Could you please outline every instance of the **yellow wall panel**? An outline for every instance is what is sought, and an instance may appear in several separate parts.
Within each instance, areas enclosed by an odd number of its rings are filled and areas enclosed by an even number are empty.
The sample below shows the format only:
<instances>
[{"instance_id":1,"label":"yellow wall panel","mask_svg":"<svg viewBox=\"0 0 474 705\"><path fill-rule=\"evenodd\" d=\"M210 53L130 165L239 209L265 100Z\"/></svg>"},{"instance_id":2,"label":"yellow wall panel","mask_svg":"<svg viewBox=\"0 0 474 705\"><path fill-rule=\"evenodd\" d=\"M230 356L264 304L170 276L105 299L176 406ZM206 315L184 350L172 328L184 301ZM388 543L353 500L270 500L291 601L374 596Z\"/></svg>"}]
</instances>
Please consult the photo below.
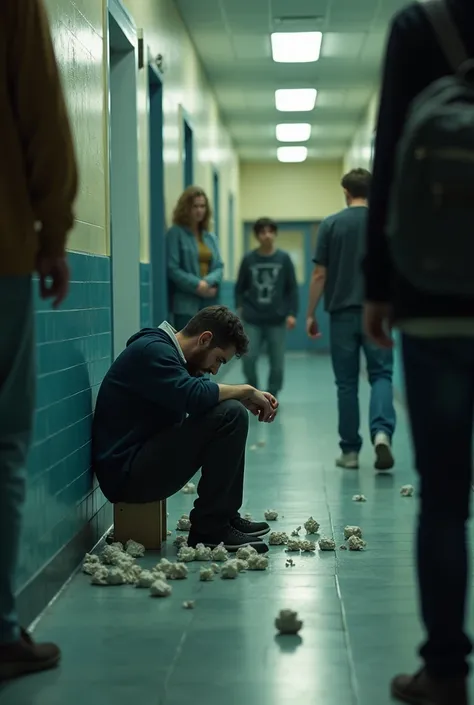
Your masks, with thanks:
<instances>
[{"instance_id":1,"label":"yellow wall panel","mask_svg":"<svg viewBox=\"0 0 474 705\"><path fill-rule=\"evenodd\" d=\"M343 160L343 169L344 173L354 168L362 168L371 169L372 141L376 122L378 107L379 95L375 94L371 100L363 120L356 132L349 148Z\"/></svg>"},{"instance_id":2,"label":"yellow wall panel","mask_svg":"<svg viewBox=\"0 0 474 705\"><path fill-rule=\"evenodd\" d=\"M344 204L342 191L340 185L342 165L340 161L309 161L301 164L284 164L267 162L261 163L242 163L240 171L240 181L241 215L242 221L253 221L260 217L271 217L278 221L308 221L319 220L341 209Z\"/></svg>"},{"instance_id":3,"label":"yellow wall panel","mask_svg":"<svg viewBox=\"0 0 474 705\"><path fill-rule=\"evenodd\" d=\"M78 251L105 254L107 250L105 189L104 178L105 155L103 137L103 104L104 100L103 69L102 3L98 0L46 0L55 48L61 73L73 129L80 172L80 190L76 205L77 222L69 240L69 247Z\"/></svg>"}]
</instances>

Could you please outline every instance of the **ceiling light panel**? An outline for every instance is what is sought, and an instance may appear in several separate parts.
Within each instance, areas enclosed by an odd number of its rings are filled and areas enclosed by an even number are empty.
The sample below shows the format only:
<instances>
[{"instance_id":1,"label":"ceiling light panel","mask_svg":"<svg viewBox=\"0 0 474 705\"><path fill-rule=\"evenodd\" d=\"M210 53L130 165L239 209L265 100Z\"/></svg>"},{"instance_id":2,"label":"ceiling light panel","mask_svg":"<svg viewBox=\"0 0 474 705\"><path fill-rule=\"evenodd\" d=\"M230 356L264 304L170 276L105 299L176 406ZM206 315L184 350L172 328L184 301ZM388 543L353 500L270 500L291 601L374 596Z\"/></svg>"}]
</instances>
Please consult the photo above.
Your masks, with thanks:
<instances>
[{"instance_id":1,"label":"ceiling light panel","mask_svg":"<svg viewBox=\"0 0 474 705\"><path fill-rule=\"evenodd\" d=\"M316 89L279 89L275 91L275 102L277 110L285 112L307 112L314 109L316 102L317 93Z\"/></svg>"},{"instance_id":2,"label":"ceiling light panel","mask_svg":"<svg viewBox=\"0 0 474 705\"><path fill-rule=\"evenodd\" d=\"M276 125L276 137L279 142L304 142L308 141L311 135L311 125L308 123L297 123L291 124L285 123Z\"/></svg>"},{"instance_id":3,"label":"ceiling light panel","mask_svg":"<svg viewBox=\"0 0 474 705\"><path fill-rule=\"evenodd\" d=\"M272 55L275 62L282 63L308 63L318 61L321 52L322 32L279 32L271 34Z\"/></svg>"},{"instance_id":4,"label":"ceiling light panel","mask_svg":"<svg viewBox=\"0 0 474 705\"><path fill-rule=\"evenodd\" d=\"M280 162L287 163L299 163L304 162L307 158L308 154L308 150L306 147L298 146L293 147L285 146L277 149L277 157Z\"/></svg>"}]
</instances>

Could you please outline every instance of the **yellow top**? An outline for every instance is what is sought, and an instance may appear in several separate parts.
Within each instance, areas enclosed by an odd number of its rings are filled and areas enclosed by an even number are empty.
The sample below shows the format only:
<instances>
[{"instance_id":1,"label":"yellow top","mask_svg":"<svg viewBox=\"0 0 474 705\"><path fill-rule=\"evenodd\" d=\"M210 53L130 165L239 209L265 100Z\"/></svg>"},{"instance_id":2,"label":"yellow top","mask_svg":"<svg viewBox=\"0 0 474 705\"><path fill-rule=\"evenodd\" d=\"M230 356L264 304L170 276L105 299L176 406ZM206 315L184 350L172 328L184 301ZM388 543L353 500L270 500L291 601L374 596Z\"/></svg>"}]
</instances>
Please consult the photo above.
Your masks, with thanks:
<instances>
[{"instance_id":1,"label":"yellow top","mask_svg":"<svg viewBox=\"0 0 474 705\"><path fill-rule=\"evenodd\" d=\"M199 237L197 242L198 244L198 252L200 275L202 277L206 277L209 273L210 265L212 258L212 252L203 241L201 237Z\"/></svg>"},{"instance_id":2,"label":"yellow top","mask_svg":"<svg viewBox=\"0 0 474 705\"><path fill-rule=\"evenodd\" d=\"M0 0L0 132L2 143L2 156L0 162L0 276L28 274L34 270L36 255L39 249L51 256L63 254L67 235L74 222L73 206L77 191L77 169L72 137L49 27L43 0Z\"/></svg>"}]
</instances>

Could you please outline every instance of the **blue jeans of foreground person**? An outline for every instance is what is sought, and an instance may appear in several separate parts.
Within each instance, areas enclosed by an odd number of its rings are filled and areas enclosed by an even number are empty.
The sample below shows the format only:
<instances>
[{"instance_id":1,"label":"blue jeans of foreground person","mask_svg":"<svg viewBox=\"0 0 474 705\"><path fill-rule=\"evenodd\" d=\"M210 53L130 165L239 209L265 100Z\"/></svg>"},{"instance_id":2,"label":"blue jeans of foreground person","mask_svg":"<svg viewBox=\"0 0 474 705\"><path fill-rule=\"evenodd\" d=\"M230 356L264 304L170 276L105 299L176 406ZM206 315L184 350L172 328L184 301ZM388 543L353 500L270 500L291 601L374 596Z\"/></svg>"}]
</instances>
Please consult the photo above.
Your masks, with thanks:
<instances>
[{"instance_id":1,"label":"blue jeans of foreground person","mask_svg":"<svg viewBox=\"0 0 474 705\"><path fill-rule=\"evenodd\" d=\"M428 674L434 678L446 678L468 674L467 658L473 648L465 632L465 614L468 582L470 577L466 534L472 490L472 456L474 413L474 338L424 339L403 335L403 347L406 393L415 453L415 465L420 478L420 507L417 546L417 565L422 617L429 637L421 650Z\"/></svg>"},{"instance_id":2,"label":"blue jeans of foreground person","mask_svg":"<svg viewBox=\"0 0 474 705\"><path fill-rule=\"evenodd\" d=\"M270 367L268 382L265 389L277 397L283 386L286 336L286 324L270 325L265 324L257 325L244 323L246 333L249 339L249 351L243 358L243 368L246 382L256 388L260 388L258 380L257 369L258 360L262 351L263 345L266 344Z\"/></svg>"},{"instance_id":3,"label":"blue jeans of foreground person","mask_svg":"<svg viewBox=\"0 0 474 705\"><path fill-rule=\"evenodd\" d=\"M25 498L26 474L26 462L32 430L34 407L35 385L34 332L30 276L16 277L0 277L0 392L0 627L0 643L15 642L21 637L15 609L15 582L19 551L23 507Z\"/></svg>"},{"instance_id":4,"label":"blue jeans of foreground person","mask_svg":"<svg viewBox=\"0 0 474 705\"><path fill-rule=\"evenodd\" d=\"M384 432L390 440L395 432L396 417L393 401L392 377L393 373L393 353L389 350L384 350L369 342L363 333L362 309L354 308L331 314L330 321L330 343L332 363L337 387L340 446L343 453L359 452L362 446L362 439L360 433L360 416L358 392L359 386L361 351L365 354L369 382L371 386L371 393L369 415L370 434L373 441L377 433Z\"/></svg>"}]
</instances>

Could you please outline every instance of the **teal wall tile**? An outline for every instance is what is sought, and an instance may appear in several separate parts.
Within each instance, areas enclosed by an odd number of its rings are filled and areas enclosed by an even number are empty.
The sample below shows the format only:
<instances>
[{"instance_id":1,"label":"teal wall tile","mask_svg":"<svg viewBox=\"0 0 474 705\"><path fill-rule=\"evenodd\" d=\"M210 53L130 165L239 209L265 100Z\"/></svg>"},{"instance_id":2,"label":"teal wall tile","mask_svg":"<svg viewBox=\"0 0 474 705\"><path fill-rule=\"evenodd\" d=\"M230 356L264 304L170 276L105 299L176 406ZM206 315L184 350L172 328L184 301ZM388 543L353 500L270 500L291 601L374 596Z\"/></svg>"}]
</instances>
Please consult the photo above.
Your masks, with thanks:
<instances>
[{"instance_id":1,"label":"teal wall tile","mask_svg":"<svg viewBox=\"0 0 474 705\"><path fill-rule=\"evenodd\" d=\"M19 574L20 589L80 532L101 510L106 502L92 475L90 465L90 445L92 414L98 388L111 363L112 329L111 304L111 275L109 258L71 252L69 258L72 275L70 294L59 310L51 310L50 304L40 299L35 285L36 328L37 334L37 400L33 442L28 464L28 489Z\"/></svg>"}]
</instances>

